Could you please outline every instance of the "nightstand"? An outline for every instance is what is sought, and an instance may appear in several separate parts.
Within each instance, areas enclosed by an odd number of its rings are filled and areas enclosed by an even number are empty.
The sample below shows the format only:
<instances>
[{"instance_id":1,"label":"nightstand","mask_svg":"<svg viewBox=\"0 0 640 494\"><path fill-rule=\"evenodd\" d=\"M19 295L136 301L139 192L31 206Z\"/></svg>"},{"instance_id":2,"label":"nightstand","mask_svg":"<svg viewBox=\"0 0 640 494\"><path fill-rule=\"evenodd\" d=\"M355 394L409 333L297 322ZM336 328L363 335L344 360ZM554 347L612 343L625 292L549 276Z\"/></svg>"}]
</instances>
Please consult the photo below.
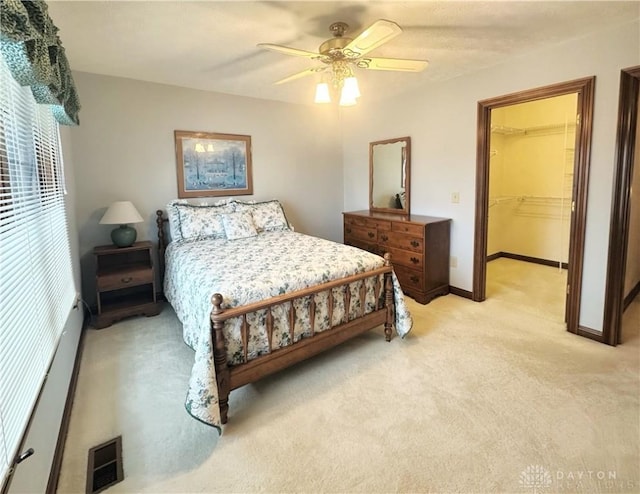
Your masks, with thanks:
<instances>
[{"instance_id":1,"label":"nightstand","mask_svg":"<svg viewBox=\"0 0 640 494\"><path fill-rule=\"evenodd\" d=\"M152 255L152 243L149 241L135 242L132 246L122 248L112 245L95 247L94 252L96 260L96 293L98 314L94 322L95 328L104 328L125 317L140 315L151 316L157 315L161 311L161 306L156 297L156 288L155 273Z\"/></svg>"}]
</instances>

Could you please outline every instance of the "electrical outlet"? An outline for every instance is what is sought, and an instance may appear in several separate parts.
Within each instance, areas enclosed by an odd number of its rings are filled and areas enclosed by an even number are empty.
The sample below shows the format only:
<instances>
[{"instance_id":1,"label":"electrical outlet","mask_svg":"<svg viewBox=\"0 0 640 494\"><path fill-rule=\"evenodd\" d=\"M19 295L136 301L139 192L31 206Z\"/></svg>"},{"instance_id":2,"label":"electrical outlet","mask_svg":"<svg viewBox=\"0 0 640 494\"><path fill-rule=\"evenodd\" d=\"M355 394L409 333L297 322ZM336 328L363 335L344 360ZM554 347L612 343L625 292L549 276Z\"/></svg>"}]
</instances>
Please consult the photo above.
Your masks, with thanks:
<instances>
[{"instance_id":1,"label":"electrical outlet","mask_svg":"<svg viewBox=\"0 0 640 494\"><path fill-rule=\"evenodd\" d=\"M459 192L452 192L451 195L451 202L456 204L460 202L460 197Z\"/></svg>"},{"instance_id":2,"label":"electrical outlet","mask_svg":"<svg viewBox=\"0 0 640 494\"><path fill-rule=\"evenodd\" d=\"M455 256L450 256L450 267L455 268L457 268L457 257Z\"/></svg>"}]
</instances>

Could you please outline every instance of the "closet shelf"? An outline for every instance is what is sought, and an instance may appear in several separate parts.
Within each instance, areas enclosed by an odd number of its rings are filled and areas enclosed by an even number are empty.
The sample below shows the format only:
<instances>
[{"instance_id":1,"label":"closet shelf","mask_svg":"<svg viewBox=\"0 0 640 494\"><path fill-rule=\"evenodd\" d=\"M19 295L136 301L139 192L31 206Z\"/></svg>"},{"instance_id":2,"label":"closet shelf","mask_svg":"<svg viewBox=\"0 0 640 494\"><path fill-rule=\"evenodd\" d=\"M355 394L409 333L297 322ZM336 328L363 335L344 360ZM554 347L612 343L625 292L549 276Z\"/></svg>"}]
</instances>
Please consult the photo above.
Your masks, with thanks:
<instances>
[{"instance_id":1,"label":"closet shelf","mask_svg":"<svg viewBox=\"0 0 640 494\"><path fill-rule=\"evenodd\" d=\"M489 207L491 207L502 203L521 200L521 196L503 196L499 197L491 198L489 200Z\"/></svg>"},{"instance_id":2,"label":"closet shelf","mask_svg":"<svg viewBox=\"0 0 640 494\"><path fill-rule=\"evenodd\" d=\"M525 129L505 126L500 125L498 126L491 126L491 133L503 135L521 135L525 133Z\"/></svg>"},{"instance_id":3,"label":"closet shelf","mask_svg":"<svg viewBox=\"0 0 640 494\"><path fill-rule=\"evenodd\" d=\"M524 195L519 196L504 196L492 198L489 199L489 207L504 203L516 201L521 203L540 204L557 204L563 201L571 201L571 196L544 196Z\"/></svg>"},{"instance_id":4,"label":"closet shelf","mask_svg":"<svg viewBox=\"0 0 640 494\"><path fill-rule=\"evenodd\" d=\"M567 130L575 131L576 126L575 123L559 123L555 124L551 124L539 126L524 127L522 128L498 125L491 127L491 133L507 136L521 135L530 136L535 136L551 134L563 133Z\"/></svg>"}]
</instances>

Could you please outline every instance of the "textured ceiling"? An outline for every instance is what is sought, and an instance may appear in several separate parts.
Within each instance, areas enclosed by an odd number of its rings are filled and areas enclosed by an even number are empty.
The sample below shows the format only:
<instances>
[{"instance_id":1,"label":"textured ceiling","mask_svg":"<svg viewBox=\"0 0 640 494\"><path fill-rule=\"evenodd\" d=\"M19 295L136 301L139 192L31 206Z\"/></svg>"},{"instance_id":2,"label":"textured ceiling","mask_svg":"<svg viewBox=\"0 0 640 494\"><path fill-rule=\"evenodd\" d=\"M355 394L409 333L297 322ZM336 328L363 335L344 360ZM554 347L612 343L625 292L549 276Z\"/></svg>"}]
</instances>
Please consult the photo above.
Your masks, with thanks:
<instances>
[{"instance_id":1,"label":"textured ceiling","mask_svg":"<svg viewBox=\"0 0 640 494\"><path fill-rule=\"evenodd\" d=\"M283 2L199 1L66 1L48 0L50 15L60 30L60 37L73 70L130 78L204 90L299 103L312 103L314 88L314 75L274 87L273 82L314 65L308 60L267 51L255 47L259 43L275 43L312 51L332 35L327 28L334 21L345 21L351 26L347 35L354 36L379 18L396 21L404 32L368 54L372 56L430 60L430 66L422 73L405 73L361 70L357 73L363 96L387 95L432 81L441 81L499 63L508 58L534 53L540 47L577 37L640 17L640 2L553 1L549 2L521 1L502 2L484 1Z\"/></svg>"}]
</instances>

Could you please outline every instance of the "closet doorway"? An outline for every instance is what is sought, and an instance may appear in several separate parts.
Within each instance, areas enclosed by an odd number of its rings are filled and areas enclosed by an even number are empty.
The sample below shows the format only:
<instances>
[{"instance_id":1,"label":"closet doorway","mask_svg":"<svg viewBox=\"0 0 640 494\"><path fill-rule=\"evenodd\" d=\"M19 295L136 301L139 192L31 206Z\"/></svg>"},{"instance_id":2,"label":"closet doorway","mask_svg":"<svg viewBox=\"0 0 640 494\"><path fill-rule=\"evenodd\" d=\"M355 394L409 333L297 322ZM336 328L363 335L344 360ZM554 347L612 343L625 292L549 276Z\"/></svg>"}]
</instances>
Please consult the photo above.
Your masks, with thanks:
<instances>
[{"instance_id":1,"label":"closet doorway","mask_svg":"<svg viewBox=\"0 0 640 494\"><path fill-rule=\"evenodd\" d=\"M476 231L474 253L473 299L480 302L486 298L487 262L502 257L555 266L562 284L566 283L566 297L560 291L556 303L569 331L598 339L599 335L592 335L578 325L586 210L586 198L593 103L593 78L587 78L478 102L478 149L476 191Z\"/></svg>"},{"instance_id":2,"label":"closet doorway","mask_svg":"<svg viewBox=\"0 0 640 494\"><path fill-rule=\"evenodd\" d=\"M565 320L565 293L568 259L577 109L577 94L564 95L496 108L491 111L491 126L489 148L489 201L487 251L487 296L492 297L500 291L523 307L533 303L535 311L560 322ZM501 290L503 286L517 286L517 290Z\"/></svg>"}]
</instances>

